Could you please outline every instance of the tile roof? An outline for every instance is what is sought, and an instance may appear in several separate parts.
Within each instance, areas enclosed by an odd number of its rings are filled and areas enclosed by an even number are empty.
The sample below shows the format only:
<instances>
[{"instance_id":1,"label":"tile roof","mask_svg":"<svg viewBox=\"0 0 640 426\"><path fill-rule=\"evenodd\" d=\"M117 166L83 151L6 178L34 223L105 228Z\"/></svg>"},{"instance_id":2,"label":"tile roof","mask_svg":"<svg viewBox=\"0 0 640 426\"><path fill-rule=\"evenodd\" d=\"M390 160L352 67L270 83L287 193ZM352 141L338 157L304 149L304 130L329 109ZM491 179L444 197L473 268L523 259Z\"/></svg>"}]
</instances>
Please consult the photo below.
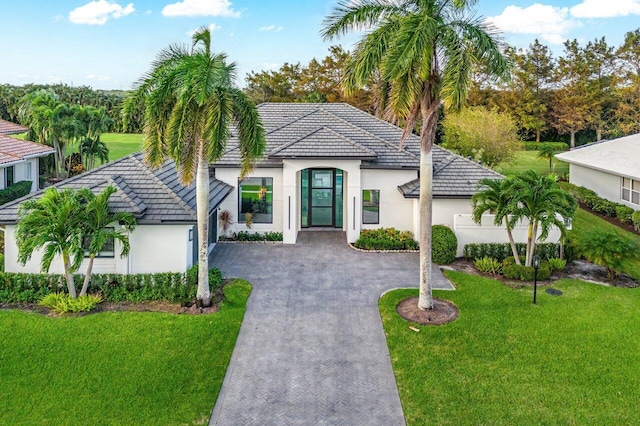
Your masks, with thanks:
<instances>
[{"instance_id":1,"label":"tile roof","mask_svg":"<svg viewBox=\"0 0 640 426\"><path fill-rule=\"evenodd\" d=\"M6 135L23 133L28 132L29 128L12 122L0 119L0 134Z\"/></svg>"},{"instance_id":2,"label":"tile roof","mask_svg":"<svg viewBox=\"0 0 640 426\"><path fill-rule=\"evenodd\" d=\"M378 168L419 169L420 139L415 135L409 135L400 149L402 129L347 104L341 103L310 104L306 103L264 103L257 106L266 132L266 155L258 162L257 167L281 167L283 158L313 158L362 159L362 168ZM501 178L500 174L438 146L433 146L434 173L433 178L434 197L469 197L475 192L478 181L483 178ZM240 154L233 136L223 157L214 166L237 167L240 162ZM412 181L398 188L409 198L417 197L419 190L419 181Z\"/></svg>"},{"instance_id":3,"label":"tile roof","mask_svg":"<svg viewBox=\"0 0 640 426\"><path fill-rule=\"evenodd\" d=\"M55 151L52 147L28 141L21 140L4 135L0 135L0 165L23 160L27 158L47 155Z\"/></svg>"},{"instance_id":4,"label":"tile roof","mask_svg":"<svg viewBox=\"0 0 640 426\"><path fill-rule=\"evenodd\" d=\"M142 153L137 153L109 163L105 165L54 185L60 188L88 188L97 193L101 191L108 185L114 185L118 191L111 197L110 208L114 211L125 211L134 214L140 224L151 223L196 223L196 213L195 185L184 186L180 183L173 161L167 161L157 170L150 170L142 161ZM233 189L230 185L211 177L210 182L210 211L216 208ZM19 203L26 199L41 196L42 190L0 207L0 224L16 223Z\"/></svg>"}]
</instances>

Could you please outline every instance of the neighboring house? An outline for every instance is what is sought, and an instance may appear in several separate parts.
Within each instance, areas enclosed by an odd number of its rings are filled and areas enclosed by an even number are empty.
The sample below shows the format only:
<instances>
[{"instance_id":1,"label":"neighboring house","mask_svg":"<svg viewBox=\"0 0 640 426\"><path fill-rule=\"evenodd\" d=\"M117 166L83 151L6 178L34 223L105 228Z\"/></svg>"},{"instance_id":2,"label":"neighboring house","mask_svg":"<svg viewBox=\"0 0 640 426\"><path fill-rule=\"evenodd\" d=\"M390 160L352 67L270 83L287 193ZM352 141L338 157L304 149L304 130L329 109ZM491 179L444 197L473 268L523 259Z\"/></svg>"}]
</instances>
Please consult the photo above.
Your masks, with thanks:
<instances>
[{"instance_id":1,"label":"neighboring house","mask_svg":"<svg viewBox=\"0 0 640 426\"><path fill-rule=\"evenodd\" d=\"M53 153L53 148L45 145L13 138L6 135L28 132L28 128L4 120L0 120L0 189L6 188L17 182L27 180L32 182L31 192L38 191L39 179L39 159Z\"/></svg>"},{"instance_id":2,"label":"neighboring house","mask_svg":"<svg viewBox=\"0 0 640 426\"><path fill-rule=\"evenodd\" d=\"M233 138L221 159L213 165L216 178L236 188L219 207L230 211L237 220L231 231L265 232L270 231L282 232L285 245L296 243L298 232L311 228L331 228L345 231L349 242L355 242L362 229L389 227L412 231L416 236L419 231L419 168L420 138L411 134L400 148L402 129L346 104L265 103L257 106L267 133L265 154L256 167L244 180L240 180L240 153ZM455 230L455 217L470 216L472 210L470 200L481 178L502 178L500 174L438 146L433 146L433 223L446 225ZM245 213L251 213L253 224L250 230L245 224ZM475 226L477 233L488 228Z\"/></svg>"},{"instance_id":3,"label":"neighboring house","mask_svg":"<svg viewBox=\"0 0 640 426\"><path fill-rule=\"evenodd\" d=\"M597 142L575 148L567 152L557 154L555 158L569 163L570 183L585 187L595 191L599 196L609 200L627 205L640 211L640 133L615 139Z\"/></svg>"},{"instance_id":4,"label":"neighboring house","mask_svg":"<svg viewBox=\"0 0 640 426\"><path fill-rule=\"evenodd\" d=\"M116 186L117 192L111 197L111 210L116 211L125 211L136 215L138 226L130 233L130 254L124 258L119 257L120 247L110 245L94 260L94 273L129 273L182 272L197 262L197 245L195 186L184 187L180 184L173 162L166 162L160 169L153 171L143 164L141 154L134 154L66 180L55 185L58 189L87 187L98 194L108 185ZM25 266L18 263L15 236L18 206L22 200L41 196L41 191L0 207L0 224L6 225L5 238L5 270L9 272L40 272L41 252L36 252ZM217 222L216 207L234 188L211 177L210 183L210 208L211 213L209 241L211 245L217 240L216 229ZM61 260L56 258L49 272L60 273L64 270ZM83 263L81 270L86 269Z\"/></svg>"}]
</instances>

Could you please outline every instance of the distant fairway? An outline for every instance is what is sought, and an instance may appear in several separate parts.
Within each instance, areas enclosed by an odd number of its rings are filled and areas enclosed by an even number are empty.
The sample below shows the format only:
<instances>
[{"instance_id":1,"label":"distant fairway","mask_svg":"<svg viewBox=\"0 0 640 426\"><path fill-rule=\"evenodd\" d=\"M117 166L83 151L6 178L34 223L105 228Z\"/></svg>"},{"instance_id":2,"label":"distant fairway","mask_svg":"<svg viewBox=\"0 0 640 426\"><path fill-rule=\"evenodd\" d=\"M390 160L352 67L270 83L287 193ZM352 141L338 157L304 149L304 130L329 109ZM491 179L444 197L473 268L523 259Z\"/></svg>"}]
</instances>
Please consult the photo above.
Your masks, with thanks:
<instances>
[{"instance_id":1,"label":"distant fairway","mask_svg":"<svg viewBox=\"0 0 640 426\"><path fill-rule=\"evenodd\" d=\"M106 143L109 149L109 160L112 161L123 157L141 150L142 134L122 133L105 133L100 136L102 141Z\"/></svg>"}]
</instances>

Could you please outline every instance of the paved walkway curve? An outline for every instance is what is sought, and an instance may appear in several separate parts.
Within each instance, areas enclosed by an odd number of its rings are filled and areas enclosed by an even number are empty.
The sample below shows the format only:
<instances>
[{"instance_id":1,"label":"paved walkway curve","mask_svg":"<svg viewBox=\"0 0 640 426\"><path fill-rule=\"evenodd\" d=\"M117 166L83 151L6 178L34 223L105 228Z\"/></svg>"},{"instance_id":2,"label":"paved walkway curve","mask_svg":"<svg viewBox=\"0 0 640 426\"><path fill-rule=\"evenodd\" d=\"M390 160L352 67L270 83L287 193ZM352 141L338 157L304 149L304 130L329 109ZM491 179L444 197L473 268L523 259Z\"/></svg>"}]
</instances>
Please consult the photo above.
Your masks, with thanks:
<instances>
[{"instance_id":1,"label":"paved walkway curve","mask_svg":"<svg viewBox=\"0 0 640 426\"><path fill-rule=\"evenodd\" d=\"M299 232L298 243L294 245L232 244L218 244L212 253L212 264L221 269L224 276L245 278L254 285L245 316L224 382L209 424L218 426L237 425L343 425L392 426L405 424L377 304L380 294L387 289L417 285L418 279L418 256L412 253L360 253L347 247L344 232ZM440 274L435 287L452 288L450 283Z\"/></svg>"}]
</instances>

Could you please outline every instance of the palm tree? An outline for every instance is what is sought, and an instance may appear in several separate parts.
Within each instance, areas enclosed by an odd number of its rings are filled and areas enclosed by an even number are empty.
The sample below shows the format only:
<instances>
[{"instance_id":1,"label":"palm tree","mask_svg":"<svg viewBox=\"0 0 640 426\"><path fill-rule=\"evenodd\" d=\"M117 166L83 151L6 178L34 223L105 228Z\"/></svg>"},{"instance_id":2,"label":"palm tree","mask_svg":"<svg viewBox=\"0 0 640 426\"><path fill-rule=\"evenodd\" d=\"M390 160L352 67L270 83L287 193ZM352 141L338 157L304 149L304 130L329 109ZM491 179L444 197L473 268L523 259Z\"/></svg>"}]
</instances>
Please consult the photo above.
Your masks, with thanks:
<instances>
[{"instance_id":1,"label":"palm tree","mask_svg":"<svg viewBox=\"0 0 640 426\"><path fill-rule=\"evenodd\" d=\"M422 309L431 309L433 305L431 285L432 163L432 148L435 138L439 111L441 104L451 110L459 110L466 99L474 66L484 64L489 74L504 75L509 67L502 53L495 31L479 19L465 16L476 0L342 0L332 14L325 19L322 34L325 39L334 39L349 32L368 30L357 45L343 77L343 85L348 94L369 83L378 72L389 89L387 114L404 118L404 131L401 142L411 133L419 121L421 146L420 165L420 290L418 306Z\"/></svg>"},{"instance_id":2,"label":"palm tree","mask_svg":"<svg viewBox=\"0 0 640 426\"><path fill-rule=\"evenodd\" d=\"M509 216L513 215L517 206L517 193L513 191L514 183L513 178L499 179L485 179L480 180L478 186L484 188L476 193L472 196L473 214L473 221L480 224L482 216L487 211L495 215L494 224L499 227L504 222L508 236L509 241L516 264L521 265L520 260L512 233L514 223Z\"/></svg>"},{"instance_id":3,"label":"palm tree","mask_svg":"<svg viewBox=\"0 0 640 426\"><path fill-rule=\"evenodd\" d=\"M562 232L566 231L565 220L573 218L577 207L577 203L574 197L562 189L557 183L557 177L552 174L548 176L541 176L531 169L518 175L514 182L512 191L517 195L518 205L514 212L514 220L526 218L528 222L527 244L525 266L531 266L533 255L535 251L536 237L539 227L542 232L538 239L545 240L552 226L557 227Z\"/></svg>"},{"instance_id":4,"label":"palm tree","mask_svg":"<svg viewBox=\"0 0 640 426\"><path fill-rule=\"evenodd\" d=\"M539 148L537 157L540 158L548 159L549 163L549 173L553 173L553 166L552 161L554 157L560 150L556 148L555 144L547 143L542 143Z\"/></svg>"},{"instance_id":5,"label":"palm tree","mask_svg":"<svg viewBox=\"0 0 640 426\"><path fill-rule=\"evenodd\" d=\"M263 155L265 144L265 132L255 106L244 93L234 86L235 64L227 64L225 54L213 54L210 50L211 35L209 30L203 27L193 34L191 50L187 46L173 45L161 51L148 73L141 78L134 91L127 99L124 106L125 128L128 124L128 117L136 112L136 105L145 104L145 120L143 141L144 161L154 168L161 166L167 156L175 161L181 183L187 185L195 180L196 186L199 267L197 298L205 306L210 305L211 298L208 281L208 254L209 176L208 164L220 158L230 136L230 126L235 125L238 144L242 157L242 176L250 170L255 160Z\"/></svg>"},{"instance_id":6,"label":"palm tree","mask_svg":"<svg viewBox=\"0 0 640 426\"><path fill-rule=\"evenodd\" d=\"M113 186L107 186L100 194L96 195L89 190L79 190L85 206L84 213L84 218L82 226L84 247L89 255L89 259L82 288L80 293L80 297L86 294L90 280L95 257L100 253L108 242L119 241L122 247L120 255L123 257L128 255L130 247L128 233L134 229L136 224L136 219L131 213L123 212L109 212L109 198L118 190ZM109 226L117 223L124 226L120 230Z\"/></svg>"},{"instance_id":7,"label":"palm tree","mask_svg":"<svg viewBox=\"0 0 640 426\"><path fill-rule=\"evenodd\" d=\"M43 256L41 262L41 270L47 273L54 258L59 255L62 257L69 295L75 299L76 291L72 275L79 267L84 257L83 240L82 236L83 208L81 200L76 191L69 189L59 191L54 187L46 190L42 197L38 199L24 201L20 206L18 212L19 219L16 229L16 237L18 248L18 259L23 265L28 261L35 250L43 249Z\"/></svg>"},{"instance_id":8,"label":"palm tree","mask_svg":"<svg viewBox=\"0 0 640 426\"><path fill-rule=\"evenodd\" d=\"M109 161L109 149L107 145L100 140L99 134L96 138L86 137L80 144L80 151L83 157L83 161L87 169L89 170L94 168L96 159L98 159L102 165L103 164Z\"/></svg>"}]
</instances>

